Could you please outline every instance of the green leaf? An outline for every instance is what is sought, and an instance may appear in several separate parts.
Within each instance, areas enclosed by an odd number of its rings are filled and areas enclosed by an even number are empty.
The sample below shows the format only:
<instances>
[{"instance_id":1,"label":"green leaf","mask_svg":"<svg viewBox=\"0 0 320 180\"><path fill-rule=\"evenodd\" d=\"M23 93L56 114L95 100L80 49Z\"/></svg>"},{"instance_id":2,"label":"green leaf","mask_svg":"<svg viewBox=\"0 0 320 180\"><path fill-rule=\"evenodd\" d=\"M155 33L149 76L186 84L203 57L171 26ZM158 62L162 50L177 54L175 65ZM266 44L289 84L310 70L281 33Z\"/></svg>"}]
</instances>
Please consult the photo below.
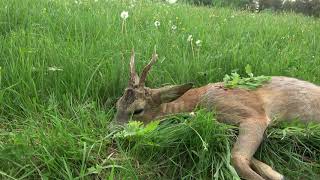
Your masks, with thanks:
<instances>
[{"instance_id":1,"label":"green leaf","mask_svg":"<svg viewBox=\"0 0 320 180\"><path fill-rule=\"evenodd\" d=\"M89 174L98 174L103 170L102 166L101 166L97 164L96 167L91 167L87 169Z\"/></svg>"},{"instance_id":2,"label":"green leaf","mask_svg":"<svg viewBox=\"0 0 320 180\"><path fill-rule=\"evenodd\" d=\"M223 79L224 83L229 83L227 82L231 79L229 75L227 74L226 74Z\"/></svg>"},{"instance_id":3,"label":"green leaf","mask_svg":"<svg viewBox=\"0 0 320 180\"><path fill-rule=\"evenodd\" d=\"M135 128L139 128L144 124L142 122L138 121L129 121L129 122L126 127L128 128L137 129Z\"/></svg>"},{"instance_id":4,"label":"green leaf","mask_svg":"<svg viewBox=\"0 0 320 180\"><path fill-rule=\"evenodd\" d=\"M115 134L114 137L119 138L125 138L134 137L140 139L144 136L150 133L155 130L158 126L160 121L153 121L144 127L142 122L138 121L130 121L124 128L123 130Z\"/></svg>"},{"instance_id":5,"label":"green leaf","mask_svg":"<svg viewBox=\"0 0 320 180\"><path fill-rule=\"evenodd\" d=\"M153 121L146 125L144 129L143 128L143 133L149 133L155 130L158 126L160 122L161 121L156 120L158 121Z\"/></svg>"},{"instance_id":6,"label":"green leaf","mask_svg":"<svg viewBox=\"0 0 320 180\"><path fill-rule=\"evenodd\" d=\"M252 69L250 65L248 63L245 68L246 73L249 77L253 77Z\"/></svg>"},{"instance_id":7,"label":"green leaf","mask_svg":"<svg viewBox=\"0 0 320 180\"><path fill-rule=\"evenodd\" d=\"M252 90L257 88L259 87L270 80L271 80L271 77L267 76L260 76L254 77L253 73L252 72L250 64L245 67L245 70L247 74L249 77L242 77L236 72L232 72L231 75L225 75L224 80L223 78L224 84L224 86L228 88L240 88Z\"/></svg>"}]
</instances>

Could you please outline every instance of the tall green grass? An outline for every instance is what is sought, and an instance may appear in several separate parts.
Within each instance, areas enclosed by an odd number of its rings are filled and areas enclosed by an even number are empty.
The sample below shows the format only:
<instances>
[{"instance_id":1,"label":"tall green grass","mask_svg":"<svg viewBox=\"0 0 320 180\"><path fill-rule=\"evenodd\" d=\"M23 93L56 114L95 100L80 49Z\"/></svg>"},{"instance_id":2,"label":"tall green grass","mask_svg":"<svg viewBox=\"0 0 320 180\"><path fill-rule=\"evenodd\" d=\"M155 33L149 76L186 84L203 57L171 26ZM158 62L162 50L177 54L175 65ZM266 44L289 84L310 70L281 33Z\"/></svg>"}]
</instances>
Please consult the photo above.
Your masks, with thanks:
<instances>
[{"instance_id":1,"label":"tall green grass","mask_svg":"<svg viewBox=\"0 0 320 180\"><path fill-rule=\"evenodd\" d=\"M80 1L58 0L10 0L0 0L0 177L7 179L54 179L89 179L99 177L113 179L125 178L144 179L198 178L203 179L239 179L230 164L230 150L236 134L236 128L218 123L212 114L200 111L197 116L186 121L178 117L171 119L170 124L162 124L159 130L149 135L147 145L144 140L126 141L111 138L115 132L108 127L114 112L113 104L115 99L120 96L128 81L128 62L132 47L136 52L136 65L139 70L148 62L155 46L159 55L159 60L148 77L148 87L158 87L166 83L174 84L191 81L198 86L217 81L221 81L225 74L236 68L241 75L245 65L250 64L256 74L293 76L320 84L320 73L317 67L320 65L320 20L293 14L280 14L276 15L269 13L253 14L244 11L190 6L182 4L169 5L161 2L139 1L134 3L127 1L84 0ZM300 128L293 125L269 129L267 133L270 137L263 143L256 156L274 167L291 179L303 176L307 179L318 179L320 172L320 138L318 125L311 125L306 128ZM119 14L125 10L129 12L129 16L125 23L125 30ZM203 148L203 141L209 144L208 151ZM193 42L186 41L189 35L193 36ZM155 21L161 22L159 28L154 25ZM196 45L196 40L202 40L201 46ZM177 27L174 31L171 26Z\"/></svg>"}]
</instances>

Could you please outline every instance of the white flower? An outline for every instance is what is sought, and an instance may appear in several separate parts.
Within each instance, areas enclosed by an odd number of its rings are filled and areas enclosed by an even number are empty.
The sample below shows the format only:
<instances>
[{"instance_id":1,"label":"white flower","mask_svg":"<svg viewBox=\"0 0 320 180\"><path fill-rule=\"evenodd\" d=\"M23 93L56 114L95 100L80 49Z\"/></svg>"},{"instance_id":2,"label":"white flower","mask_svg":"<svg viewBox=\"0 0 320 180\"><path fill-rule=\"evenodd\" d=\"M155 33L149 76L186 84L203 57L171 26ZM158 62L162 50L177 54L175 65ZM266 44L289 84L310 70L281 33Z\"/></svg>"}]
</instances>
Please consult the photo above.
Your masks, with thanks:
<instances>
[{"instance_id":1,"label":"white flower","mask_svg":"<svg viewBox=\"0 0 320 180\"><path fill-rule=\"evenodd\" d=\"M177 26L176 25L172 25L171 29L172 27L172 30L176 30L177 28Z\"/></svg>"},{"instance_id":2,"label":"white flower","mask_svg":"<svg viewBox=\"0 0 320 180\"><path fill-rule=\"evenodd\" d=\"M75 4L79 4L80 6L82 4L81 0L75 0Z\"/></svg>"},{"instance_id":3,"label":"white flower","mask_svg":"<svg viewBox=\"0 0 320 180\"><path fill-rule=\"evenodd\" d=\"M63 71L63 69L59 68L55 67L57 66L51 66L53 67L48 67L48 70L51 71Z\"/></svg>"},{"instance_id":4,"label":"white flower","mask_svg":"<svg viewBox=\"0 0 320 180\"><path fill-rule=\"evenodd\" d=\"M134 8L135 6L136 0L131 0L129 8Z\"/></svg>"},{"instance_id":5,"label":"white flower","mask_svg":"<svg viewBox=\"0 0 320 180\"><path fill-rule=\"evenodd\" d=\"M200 47L202 42L201 40L198 40L194 43L196 43L196 46Z\"/></svg>"},{"instance_id":6,"label":"white flower","mask_svg":"<svg viewBox=\"0 0 320 180\"><path fill-rule=\"evenodd\" d=\"M204 151L208 151L208 145L209 147L208 143L204 142L203 141L203 145L202 143L204 150Z\"/></svg>"},{"instance_id":7,"label":"white flower","mask_svg":"<svg viewBox=\"0 0 320 180\"><path fill-rule=\"evenodd\" d=\"M190 112L189 114L191 117L195 117L195 113L194 112Z\"/></svg>"},{"instance_id":8,"label":"white flower","mask_svg":"<svg viewBox=\"0 0 320 180\"><path fill-rule=\"evenodd\" d=\"M157 27L161 26L160 25L160 21L155 21L154 25Z\"/></svg>"},{"instance_id":9,"label":"white flower","mask_svg":"<svg viewBox=\"0 0 320 180\"><path fill-rule=\"evenodd\" d=\"M188 43L189 42L193 41L193 36L191 35L189 35L187 39Z\"/></svg>"},{"instance_id":10,"label":"white flower","mask_svg":"<svg viewBox=\"0 0 320 180\"><path fill-rule=\"evenodd\" d=\"M166 0L169 4L173 4L177 2L177 0Z\"/></svg>"},{"instance_id":11,"label":"white flower","mask_svg":"<svg viewBox=\"0 0 320 180\"><path fill-rule=\"evenodd\" d=\"M126 20L128 17L129 16L128 11L122 11L120 15L123 20Z\"/></svg>"}]
</instances>

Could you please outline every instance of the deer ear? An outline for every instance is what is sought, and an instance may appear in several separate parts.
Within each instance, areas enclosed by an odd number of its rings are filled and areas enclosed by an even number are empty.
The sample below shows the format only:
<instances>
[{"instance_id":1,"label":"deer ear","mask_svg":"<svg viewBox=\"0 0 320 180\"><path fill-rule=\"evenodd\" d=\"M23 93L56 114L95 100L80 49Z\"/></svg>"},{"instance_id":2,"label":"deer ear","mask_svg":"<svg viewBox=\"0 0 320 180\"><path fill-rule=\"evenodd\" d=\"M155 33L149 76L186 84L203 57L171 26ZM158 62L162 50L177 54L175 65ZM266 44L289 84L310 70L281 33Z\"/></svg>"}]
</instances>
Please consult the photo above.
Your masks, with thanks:
<instances>
[{"instance_id":1,"label":"deer ear","mask_svg":"<svg viewBox=\"0 0 320 180\"><path fill-rule=\"evenodd\" d=\"M153 96L153 100L159 104L172 102L180 97L186 92L190 89L192 88L193 84L191 83L186 83L188 84L178 85L166 86L158 89L154 89Z\"/></svg>"}]
</instances>

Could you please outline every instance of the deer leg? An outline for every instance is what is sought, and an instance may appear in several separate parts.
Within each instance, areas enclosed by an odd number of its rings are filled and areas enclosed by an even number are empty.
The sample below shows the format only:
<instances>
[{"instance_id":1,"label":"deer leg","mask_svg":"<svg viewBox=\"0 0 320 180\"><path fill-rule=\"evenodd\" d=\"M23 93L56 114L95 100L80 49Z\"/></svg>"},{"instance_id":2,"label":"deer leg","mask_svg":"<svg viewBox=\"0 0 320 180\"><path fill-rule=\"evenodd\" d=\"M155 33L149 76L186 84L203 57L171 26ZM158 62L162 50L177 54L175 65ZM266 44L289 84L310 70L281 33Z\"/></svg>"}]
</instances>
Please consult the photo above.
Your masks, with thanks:
<instances>
[{"instance_id":1,"label":"deer leg","mask_svg":"<svg viewBox=\"0 0 320 180\"><path fill-rule=\"evenodd\" d=\"M241 177L248 180L266 180L253 170L252 170L250 166L252 157L261 143L263 139L264 132L267 127L267 118L260 118L258 119L248 119L244 122L240 123L239 130L239 135L237 140L232 150L232 164L235 169L240 176Z\"/></svg>"},{"instance_id":2,"label":"deer leg","mask_svg":"<svg viewBox=\"0 0 320 180\"><path fill-rule=\"evenodd\" d=\"M270 180L284 180L284 176L271 168L270 166L254 158L252 158L251 161L251 165L255 171L256 171L263 177Z\"/></svg>"}]
</instances>

